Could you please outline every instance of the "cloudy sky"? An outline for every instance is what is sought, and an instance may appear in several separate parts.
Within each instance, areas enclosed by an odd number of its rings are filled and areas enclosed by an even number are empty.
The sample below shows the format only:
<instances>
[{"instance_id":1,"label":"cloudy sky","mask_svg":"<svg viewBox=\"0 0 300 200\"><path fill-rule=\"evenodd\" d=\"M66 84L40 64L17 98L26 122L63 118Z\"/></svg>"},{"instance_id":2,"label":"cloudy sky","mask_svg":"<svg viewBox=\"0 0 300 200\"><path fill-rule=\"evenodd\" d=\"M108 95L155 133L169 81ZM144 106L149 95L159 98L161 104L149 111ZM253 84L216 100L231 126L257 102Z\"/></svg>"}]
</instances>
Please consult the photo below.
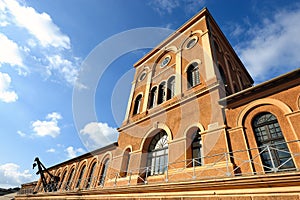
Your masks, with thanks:
<instances>
[{"instance_id":1,"label":"cloudy sky","mask_svg":"<svg viewBox=\"0 0 300 200\"><path fill-rule=\"evenodd\" d=\"M74 123L73 89L82 91L89 90L89 86L79 81L82 65L94 48L116 35L135 28L152 27L165 28L175 30L204 7L208 8L253 77L257 84L299 67L300 56L297 55L300 50L300 1L270 0L251 0L247 1L229 0L225 1L207 0L152 0L146 1L134 0L130 1L116 0L112 1L108 0L53 0L49 1L19 0L0 0L0 132L1 136L0 145L0 187L13 187L38 178L31 168L34 159L37 155L47 167L84 153L91 149L109 144L117 139L117 133L115 128L119 126L127 100L132 76L132 65L150 49L135 50L120 56L112 62L105 71L105 75L97 83L94 96L96 120L87 121L79 126ZM123 89L118 89L114 86L122 80ZM100 59L108 57L111 51L106 51L106 55L98 55Z\"/></svg>"}]
</instances>

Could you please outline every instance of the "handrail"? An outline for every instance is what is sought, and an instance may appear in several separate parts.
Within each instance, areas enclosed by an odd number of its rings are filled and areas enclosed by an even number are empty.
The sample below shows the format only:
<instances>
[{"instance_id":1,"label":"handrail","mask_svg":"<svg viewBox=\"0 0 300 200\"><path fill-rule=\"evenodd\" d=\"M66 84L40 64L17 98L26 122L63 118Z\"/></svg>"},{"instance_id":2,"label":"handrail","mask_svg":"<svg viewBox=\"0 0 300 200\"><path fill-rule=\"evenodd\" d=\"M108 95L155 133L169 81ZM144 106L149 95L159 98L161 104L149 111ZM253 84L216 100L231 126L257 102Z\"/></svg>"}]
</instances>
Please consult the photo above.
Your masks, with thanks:
<instances>
[{"instance_id":1,"label":"handrail","mask_svg":"<svg viewBox=\"0 0 300 200\"><path fill-rule=\"evenodd\" d=\"M153 173L151 166L133 169L125 172L126 176L121 176L120 172L114 172L106 175L106 180L104 185L99 185L100 181L100 177L96 176L81 179L81 184L75 189L75 184L78 180L73 180L70 182L65 181L55 185L50 184L46 186L49 190L45 191L60 192L64 192L80 190L86 190L102 188L117 187L121 186L132 185L132 181L134 180L136 184L155 184L165 182L169 182L211 179L239 176L245 176L270 173L282 173L293 170L300 171L296 166L288 166L293 159L300 156L300 152L290 152L275 147L284 144L297 143L300 149L299 142L300 140L294 140L292 141L265 145L260 147L234 151L199 157L199 158L188 159L174 162L170 162L165 165L157 165L156 168L164 169L164 173ZM20 194L45 193L42 185L34 187L21 189L18 194ZM287 154L286 159L278 165L276 165L273 157L274 153ZM239 172L239 169L245 165L249 164L256 167L256 169L251 171ZM246 151L251 156L248 161L235 155ZM260 159L260 158L264 156L270 157L270 161L269 165L263 164ZM184 180L175 177L177 174L181 174ZM209 159L212 161L208 163L202 162ZM106 185L106 182L114 184ZM222 162L223 167L219 167ZM234 159L234 163L230 162ZM132 178L135 174L136 178ZM239 165L235 164L239 162ZM260 167L263 170L259 170Z\"/></svg>"}]
</instances>

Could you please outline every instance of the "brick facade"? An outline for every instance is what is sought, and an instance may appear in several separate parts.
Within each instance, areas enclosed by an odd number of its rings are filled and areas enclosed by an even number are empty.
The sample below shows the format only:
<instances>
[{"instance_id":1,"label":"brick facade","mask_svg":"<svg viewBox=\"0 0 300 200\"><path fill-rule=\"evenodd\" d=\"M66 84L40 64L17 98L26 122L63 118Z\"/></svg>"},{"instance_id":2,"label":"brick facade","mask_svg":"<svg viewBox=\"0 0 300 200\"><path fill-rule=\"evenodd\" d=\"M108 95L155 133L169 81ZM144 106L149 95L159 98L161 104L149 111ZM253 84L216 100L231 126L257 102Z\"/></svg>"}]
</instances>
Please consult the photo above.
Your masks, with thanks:
<instances>
[{"instance_id":1,"label":"brick facade","mask_svg":"<svg viewBox=\"0 0 300 200\"><path fill-rule=\"evenodd\" d=\"M60 177L60 181L53 192L44 192L40 179L34 188L35 194L26 191L28 183L15 199L154 199L294 199L299 199L299 182L300 148L299 144L300 124L300 69L255 86L251 77L207 9L204 9L183 25L179 29L141 59L134 66L136 71L124 121L118 130L119 134L118 142L59 164L50 168L51 173ZM283 145L268 139L268 143L257 139L258 131L264 135L266 125L271 138L274 130L277 134L277 141L284 141ZM268 126L268 120L261 122L262 128L254 128L254 119L264 114L277 118ZM194 156L197 151L198 157Z\"/></svg>"}]
</instances>

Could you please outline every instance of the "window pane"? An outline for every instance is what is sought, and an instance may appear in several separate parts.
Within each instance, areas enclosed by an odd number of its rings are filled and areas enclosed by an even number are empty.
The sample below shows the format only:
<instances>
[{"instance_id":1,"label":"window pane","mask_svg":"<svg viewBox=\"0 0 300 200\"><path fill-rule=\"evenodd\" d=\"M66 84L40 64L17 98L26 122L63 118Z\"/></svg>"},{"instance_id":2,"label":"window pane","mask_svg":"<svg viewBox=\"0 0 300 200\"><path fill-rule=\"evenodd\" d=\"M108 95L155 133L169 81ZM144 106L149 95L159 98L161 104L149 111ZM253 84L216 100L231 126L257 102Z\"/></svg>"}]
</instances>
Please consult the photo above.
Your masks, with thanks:
<instances>
[{"instance_id":1,"label":"window pane","mask_svg":"<svg viewBox=\"0 0 300 200\"><path fill-rule=\"evenodd\" d=\"M200 75L198 65L197 63L194 63L192 64L188 67L187 73L188 87L188 88L192 87L196 85L200 84Z\"/></svg>"},{"instance_id":2,"label":"window pane","mask_svg":"<svg viewBox=\"0 0 300 200\"><path fill-rule=\"evenodd\" d=\"M92 165L90 173L88 177L86 188L89 188L91 186L94 176L93 178L95 167L96 167L96 163L96 162L92 164L94 165Z\"/></svg>"},{"instance_id":3,"label":"window pane","mask_svg":"<svg viewBox=\"0 0 300 200\"><path fill-rule=\"evenodd\" d=\"M85 171L86 166L83 166L81 171L77 182L76 187L77 189L80 185L83 177L83 175Z\"/></svg>"},{"instance_id":4,"label":"window pane","mask_svg":"<svg viewBox=\"0 0 300 200\"><path fill-rule=\"evenodd\" d=\"M163 131L162 131L156 135L152 140L149 146L148 161L148 162L147 166L151 168L149 175L161 174L165 172L167 163L168 155L168 139L167 134Z\"/></svg>"},{"instance_id":5,"label":"window pane","mask_svg":"<svg viewBox=\"0 0 300 200\"><path fill-rule=\"evenodd\" d=\"M65 186L65 190L69 190L70 188L71 183L72 185L74 173L75 169L74 168L72 169L67 182Z\"/></svg>"},{"instance_id":6,"label":"window pane","mask_svg":"<svg viewBox=\"0 0 300 200\"><path fill-rule=\"evenodd\" d=\"M163 173L164 171L164 167L165 161L164 160L164 156L163 156L161 157L160 158L160 165L159 169L160 173Z\"/></svg>"},{"instance_id":7,"label":"window pane","mask_svg":"<svg viewBox=\"0 0 300 200\"><path fill-rule=\"evenodd\" d=\"M192 144L192 159L195 159L194 165L196 166L200 166L201 164L201 153L202 149L201 138L200 131L198 128L192 135L193 139L194 137Z\"/></svg>"},{"instance_id":8,"label":"window pane","mask_svg":"<svg viewBox=\"0 0 300 200\"><path fill-rule=\"evenodd\" d=\"M150 101L149 108L153 108L156 104L156 99L157 91L157 87L155 87L151 90L150 97Z\"/></svg>"},{"instance_id":9,"label":"window pane","mask_svg":"<svg viewBox=\"0 0 300 200\"><path fill-rule=\"evenodd\" d=\"M173 75L168 81L168 92L167 99L170 99L174 97L175 93L175 78Z\"/></svg>"},{"instance_id":10,"label":"window pane","mask_svg":"<svg viewBox=\"0 0 300 200\"><path fill-rule=\"evenodd\" d=\"M135 100L134 108L133 113L134 114L136 114L140 112L140 108L141 104L142 95L138 95Z\"/></svg>"},{"instance_id":11,"label":"window pane","mask_svg":"<svg viewBox=\"0 0 300 200\"><path fill-rule=\"evenodd\" d=\"M256 138L258 146L261 149L268 144L270 152L266 150L261 154L262 164L271 168L279 168L276 170L280 170L289 168L293 168L295 167L293 162L288 148L276 118L273 114L269 113L262 113L255 117L252 124L253 128ZM289 160L291 159L288 163L281 166L285 161ZM265 168L265 171L271 172L271 169Z\"/></svg>"},{"instance_id":12,"label":"window pane","mask_svg":"<svg viewBox=\"0 0 300 200\"><path fill-rule=\"evenodd\" d=\"M158 98L158 102L156 103L160 104L165 101L165 94L166 96L165 92L166 94L165 89L165 82L164 82L159 85Z\"/></svg>"},{"instance_id":13,"label":"window pane","mask_svg":"<svg viewBox=\"0 0 300 200\"><path fill-rule=\"evenodd\" d=\"M104 162L100 176L99 185L105 186L104 185L105 180L106 176L106 173L108 168L109 160L108 159L105 161Z\"/></svg>"}]
</instances>

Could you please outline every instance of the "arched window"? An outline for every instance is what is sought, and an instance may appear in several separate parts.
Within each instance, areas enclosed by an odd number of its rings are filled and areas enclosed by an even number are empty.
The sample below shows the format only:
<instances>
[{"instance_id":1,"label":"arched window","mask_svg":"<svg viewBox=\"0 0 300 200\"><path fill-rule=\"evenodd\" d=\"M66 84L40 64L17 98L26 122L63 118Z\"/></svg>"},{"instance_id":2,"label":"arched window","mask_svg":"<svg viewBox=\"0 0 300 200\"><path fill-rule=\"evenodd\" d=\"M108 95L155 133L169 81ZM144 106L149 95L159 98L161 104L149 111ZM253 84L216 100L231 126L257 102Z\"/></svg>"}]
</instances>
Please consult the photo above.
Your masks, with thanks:
<instances>
[{"instance_id":1,"label":"arched window","mask_svg":"<svg viewBox=\"0 0 300 200\"><path fill-rule=\"evenodd\" d=\"M100 175L99 184L100 186L104 186L106 175L108 169L109 159L106 159L103 164L102 167L102 169Z\"/></svg>"},{"instance_id":2,"label":"arched window","mask_svg":"<svg viewBox=\"0 0 300 200\"><path fill-rule=\"evenodd\" d=\"M202 146L202 142L200 133L200 129L197 129L192 135L193 140L192 143L191 147L192 151L193 166L201 166L202 164Z\"/></svg>"},{"instance_id":3,"label":"arched window","mask_svg":"<svg viewBox=\"0 0 300 200\"><path fill-rule=\"evenodd\" d=\"M234 85L234 92L238 92L239 90L237 85L235 83Z\"/></svg>"},{"instance_id":4,"label":"arched window","mask_svg":"<svg viewBox=\"0 0 300 200\"><path fill-rule=\"evenodd\" d=\"M126 149L123 156L123 160L122 163L120 176L123 177L127 176L129 167L130 157L130 152L131 152L129 148L127 149Z\"/></svg>"},{"instance_id":5,"label":"arched window","mask_svg":"<svg viewBox=\"0 0 300 200\"><path fill-rule=\"evenodd\" d=\"M234 67L233 69L231 62L228 60L227 59L228 67L229 69L233 71L234 71Z\"/></svg>"},{"instance_id":6,"label":"arched window","mask_svg":"<svg viewBox=\"0 0 300 200\"><path fill-rule=\"evenodd\" d=\"M149 175L155 175L162 174L167 170L168 158L168 136L166 132L162 130L157 134L154 137L151 141L149 146L148 153L148 158L147 165L149 169L149 172L148 170Z\"/></svg>"},{"instance_id":7,"label":"arched window","mask_svg":"<svg viewBox=\"0 0 300 200\"><path fill-rule=\"evenodd\" d=\"M174 97L175 95L175 77L173 76L169 78L168 83L167 99L168 100Z\"/></svg>"},{"instance_id":8,"label":"arched window","mask_svg":"<svg viewBox=\"0 0 300 200\"><path fill-rule=\"evenodd\" d=\"M221 65L218 65L218 69L220 74L220 77L225 87L227 86L227 80L223 69Z\"/></svg>"},{"instance_id":9,"label":"arched window","mask_svg":"<svg viewBox=\"0 0 300 200\"><path fill-rule=\"evenodd\" d=\"M136 97L134 107L133 114L138 114L140 111L140 107L141 105L142 95L140 94Z\"/></svg>"},{"instance_id":10,"label":"arched window","mask_svg":"<svg viewBox=\"0 0 300 200\"><path fill-rule=\"evenodd\" d=\"M65 187L62 185L66 184L64 182L66 174L67 174L67 170L66 169L62 175L60 181L61 179L60 184L58 188L60 189L61 187Z\"/></svg>"},{"instance_id":11,"label":"arched window","mask_svg":"<svg viewBox=\"0 0 300 200\"><path fill-rule=\"evenodd\" d=\"M47 189L48 185L46 185L46 187L45 189L43 185L42 182L40 182L39 187L39 192L45 191L43 190L46 189ZM43 175L45 176L45 179L47 183L49 183L50 177L48 174Z\"/></svg>"},{"instance_id":12,"label":"arched window","mask_svg":"<svg viewBox=\"0 0 300 200\"><path fill-rule=\"evenodd\" d=\"M160 104L164 102L166 98L166 90L165 92L166 88L166 84L167 83L163 82L159 85L158 96L158 102L156 103Z\"/></svg>"},{"instance_id":13,"label":"arched window","mask_svg":"<svg viewBox=\"0 0 300 200\"><path fill-rule=\"evenodd\" d=\"M87 180L86 188L89 188L93 183L94 177L95 179L94 174L96 166L96 162L94 162L91 167Z\"/></svg>"},{"instance_id":14,"label":"arched window","mask_svg":"<svg viewBox=\"0 0 300 200\"><path fill-rule=\"evenodd\" d=\"M215 48L218 53L220 50L218 43L214 40L213 43Z\"/></svg>"},{"instance_id":15,"label":"arched window","mask_svg":"<svg viewBox=\"0 0 300 200\"><path fill-rule=\"evenodd\" d=\"M58 177L58 181L60 180L61 175L60 171L57 175L58 176L49 176L48 179L47 183L48 183L46 187L47 187L47 191L49 192L56 191L60 188L59 187L60 182L58 182L57 183L56 177Z\"/></svg>"},{"instance_id":16,"label":"arched window","mask_svg":"<svg viewBox=\"0 0 300 200\"><path fill-rule=\"evenodd\" d=\"M84 165L81 169L79 176L77 181L76 188L80 187L81 183L82 182L84 173L85 173L86 165Z\"/></svg>"},{"instance_id":17,"label":"arched window","mask_svg":"<svg viewBox=\"0 0 300 200\"><path fill-rule=\"evenodd\" d=\"M155 107L157 99L157 87L154 87L151 89L150 96L149 108L151 108Z\"/></svg>"},{"instance_id":18,"label":"arched window","mask_svg":"<svg viewBox=\"0 0 300 200\"><path fill-rule=\"evenodd\" d=\"M194 87L195 86L199 84L200 84L200 74L199 70L198 63L195 62L190 65L189 66L187 70L187 74L188 88Z\"/></svg>"},{"instance_id":19,"label":"arched window","mask_svg":"<svg viewBox=\"0 0 300 200\"><path fill-rule=\"evenodd\" d=\"M75 169L73 168L70 173L67 181L65 186L65 190L70 190L73 180Z\"/></svg>"},{"instance_id":20,"label":"arched window","mask_svg":"<svg viewBox=\"0 0 300 200\"><path fill-rule=\"evenodd\" d=\"M256 139L258 147L260 152L262 163L264 167L265 172L273 172L286 170L295 168L295 166L286 143L280 127L276 117L270 113L266 112L258 114L253 120L252 124Z\"/></svg>"},{"instance_id":21,"label":"arched window","mask_svg":"<svg viewBox=\"0 0 300 200\"><path fill-rule=\"evenodd\" d=\"M224 84L224 88L226 92L226 95L232 94L231 93L229 89L225 73L221 65L218 65L219 75L220 75L219 80L220 78L223 84Z\"/></svg>"}]
</instances>

